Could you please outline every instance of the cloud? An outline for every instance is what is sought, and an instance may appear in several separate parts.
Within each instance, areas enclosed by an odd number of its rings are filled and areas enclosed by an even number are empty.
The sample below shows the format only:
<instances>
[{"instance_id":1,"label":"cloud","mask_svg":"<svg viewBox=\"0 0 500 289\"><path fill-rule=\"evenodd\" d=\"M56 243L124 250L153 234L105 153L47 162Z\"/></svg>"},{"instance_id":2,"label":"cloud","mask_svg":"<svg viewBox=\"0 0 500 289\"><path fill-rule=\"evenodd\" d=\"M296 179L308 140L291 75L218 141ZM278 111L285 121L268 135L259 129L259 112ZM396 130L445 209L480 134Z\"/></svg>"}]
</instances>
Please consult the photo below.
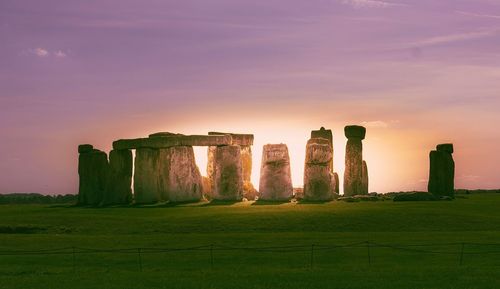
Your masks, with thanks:
<instances>
[{"instance_id":1,"label":"cloud","mask_svg":"<svg viewBox=\"0 0 500 289\"><path fill-rule=\"evenodd\" d=\"M461 11L455 11L456 13L468 16L479 17L483 18L487 18L500 19L500 15L484 14L473 13L469 12Z\"/></svg>"},{"instance_id":2,"label":"cloud","mask_svg":"<svg viewBox=\"0 0 500 289\"><path fill-rule=\"evenodd\" d=\"M499 33L500 29L490 29L492 30L487 30L471 32L459 33L432 37L411 43L411 45L416 46L429 46L449 43L469 40L482 38L492 36Z\"/></svg>"},{"instance_id":3,"label":"cloud","mask_svg":"<svg viewBox=\"0 0 500 289\"><path fill-rule=\"evenodd\" d=\"M33 49L32 49L29 51L39 57L45 57L49 56L49 51L43 48L39 48L41 47Z\"/></svg>"},{"instance_id":4,"label":"cloud","mask_svg":"<svg viewBox=\"0 0 500 289\"><path fill-rule=\"evenodd\" d=\"M369 128L388 128L390 124L387 122L379 120L375 120L377 121L364 121L363 120L362 125Z\"/></svg>"},{"instance_id":5,"label":"cloud","mask_svg":"<svg viewBox=\"0 0 500 289\"><path fill-rule=\"evenodd\" d=\"M34 55L38 57L44 58L48 57L65 58L68 56L68 53L62 50L48 51L50 50L43 48L39 47L37 48L25 50L21 53L24 54L30 54Z\"/></svg>"},{"instance_id":6,"label":"cloud","mask_svg":"<svg viewBox=\"0 0 500 289\"><path fill-rule=\"evenodd\" d=\"M60 50L59 50L55 52L54 53L55 57L61 58L65 58L67 55L66 53Z\"/></svg>"},{"instance_id":7,"label":"cloud","mask_svg":"<svg viewBox=\"0 0 500 289\"><path fill-rule=\"evenodd\" d=\"M345 4L349 5L355 8L384 8L398 6L404 6L401 4L394 3L378 0L343 0L342 3Z\"/></svg>"}]
</instances>

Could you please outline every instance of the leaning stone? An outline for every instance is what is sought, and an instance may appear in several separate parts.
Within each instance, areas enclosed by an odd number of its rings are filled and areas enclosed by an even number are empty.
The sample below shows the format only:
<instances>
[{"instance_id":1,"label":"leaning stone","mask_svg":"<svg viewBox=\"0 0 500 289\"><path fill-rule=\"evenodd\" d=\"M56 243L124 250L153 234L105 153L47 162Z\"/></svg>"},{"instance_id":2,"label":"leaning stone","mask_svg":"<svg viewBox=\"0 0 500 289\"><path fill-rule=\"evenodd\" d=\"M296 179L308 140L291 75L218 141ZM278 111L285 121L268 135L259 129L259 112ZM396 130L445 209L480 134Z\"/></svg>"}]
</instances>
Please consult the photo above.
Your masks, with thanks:
<instances>
[{"instance_id":1,"label":"leaning stone","mask_svg":"<svg viewBox=\"0 0 500 289\"><path fill-rule=\"evenodd\" d=\"M179 146L166 149L159 149L159 167L160 172L159 179L160 193L162 197L162 200L168 200L171 202L179 202L198 201L202 199L203 189L202 178L198 168L195 162L194 152L192 147L184 146Z\"/></svg>"},{"instance_id":2,"label":"leaning stone","mask_svg":"<svg viewBox=\"0 0 500 289\"><path fill-rule=\"evenodd\" d=\"M260 177L259 192L259 200L282 201L291 199L293 195L293 189L291 177L290 160L287 146L284 144L268 144L263 147L262 161Z\"/></svg>"},{"instance_id":3,"label":"leaning stone","mask_svg":"<svg viewBox=\"0 0 500 289\"><path fill-rule=\"evenodd\" d=\"M89 152L81 153L79 157L78 171L79 175L79 188L78 203L84 205L94 205L92 206L100 205L103 199L105 191L108 171L108 161L106 153L95 149L94 149Z\"/></svg>"},{"instance_id":4,"label":"leaning stone","mask_svg":"<svg viewBox=\"0 0 500 289\"><path fill-rule=\"evenodd\" d=\"M135 202L139 204L152 203L160 201L161 197L159 182L159 151L155 149L145 148L136 149L134 180L134 194Z\"/></svg>"},{"instance_id":5,"label":"leaning stone","mask_svg":"<svg viewBox=\"0 0 500 289\"><path fill-rule=\"evenodd\" d=\"M214 200L237 201L242 200L243 188L242 163L240 146L235 146L232 145L228 146L217 146L214 153L214 161L213 182L212 186L213 196Z\"/></svg>"},{"instance_id":6,"label":"leaning stone","mask_svg":"<svg viewBox=\"0 0 500 289\"><path fill-rule=\"evenodd\" d=\"M78 146L78 153L85 153L92 152L93 148L93 146L89 144L83 144Z\"/></svg>"},{"instance_id":7,"label":"leaning stone","mask_svg":"<svg viewBox=\"0 0 500 289\"><path fill-rule=\"evenodd\" d=\"M107 180L106 191L103 201L103 205L122 204L129 204L132 200L132 191L131 186L133 171L133 167L132 152L129 150L112 150L109 155L109 171Z\"/></svg>"}]
</instances>

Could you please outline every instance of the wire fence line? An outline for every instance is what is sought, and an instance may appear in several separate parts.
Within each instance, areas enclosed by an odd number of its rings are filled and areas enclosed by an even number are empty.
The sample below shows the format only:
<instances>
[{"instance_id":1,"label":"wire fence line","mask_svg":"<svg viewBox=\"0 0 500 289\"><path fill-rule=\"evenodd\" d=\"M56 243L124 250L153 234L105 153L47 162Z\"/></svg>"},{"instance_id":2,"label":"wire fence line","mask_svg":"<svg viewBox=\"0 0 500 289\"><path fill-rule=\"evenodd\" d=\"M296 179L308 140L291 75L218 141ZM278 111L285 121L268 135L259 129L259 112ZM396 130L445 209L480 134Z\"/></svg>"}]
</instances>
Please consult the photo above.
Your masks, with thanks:
<instances>
[{"instance_id":1,"label":"wire fence line","mask_svg":"<svg viewBox=\"0 0 500 289\"><path fill-rule=\"evenodd\" d=\"M368 264L372 264L373 252L374 249L380 248L413 253L424 254L449 255L456 255L458 258L458 265L463 265L464 261L464 256L471 255L485 255L500 254L500 243L484 243L462 242L422 244L387 244L369 241L364 241L339 245L306 244L302 245L248 247L232 246L217 244L213 244L188 247L143 247L121 248L89 248L76 246L35 250L8 250L0 249L0 256L39 256L62 255L68 255L72 256L72 262L73 270L76 270L77 255L104 254L126 254L137 255L138 265L140 272L143 268L142 263L143 255L159 253L178 252L209 252L210 268L214 267L214 258L218 252L251 252L278 253L282 254L293 253L308 252L309 256L309 267L314 268L316 254L324 252L347 248L360 249L366 249L366 260ZM446 250L435 250L434 247L446 247ZM478 251L477 247L489 249L485 251ZM477 250L470 250L473 246ZM492 250L496 246L499 250Z\"/></svg>"}]
</instances>

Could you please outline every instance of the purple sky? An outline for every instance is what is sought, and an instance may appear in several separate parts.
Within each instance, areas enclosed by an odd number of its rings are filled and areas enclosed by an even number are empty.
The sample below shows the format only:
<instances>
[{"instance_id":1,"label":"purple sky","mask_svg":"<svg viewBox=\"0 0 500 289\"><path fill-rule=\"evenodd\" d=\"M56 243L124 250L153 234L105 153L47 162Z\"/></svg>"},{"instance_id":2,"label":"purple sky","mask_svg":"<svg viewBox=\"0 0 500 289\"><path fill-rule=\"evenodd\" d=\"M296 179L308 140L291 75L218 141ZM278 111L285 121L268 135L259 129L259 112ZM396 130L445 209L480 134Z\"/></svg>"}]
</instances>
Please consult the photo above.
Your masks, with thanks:
<instances>
[{"instance_id":1,"label":"purple sky","mask_svg":"<svg viewBox=\"0 0 500 289\"><path fill-rule=\"evenodd\" d=\"M292 161L294 185L301 186L305 144L310 130L324 126L334 129L336 166L342 174L345 140L342 129L345 124L363 124L369 128L364 153L369 166L372 191L425 189L428 170L428 152L439 142L455 142L458 188L500 188L498 143L500 139L497 126L500 122L500 0L389 1L363 0L287 0L241 1L233 0L117 1L42 1L2 0L0 5L0 192L76 193L77 189L77 144L89 142L106 152L114 139L143 136L156 131L171 131L191 134L217 130L255 133L254 181L258 181L261 146L269 142L283 142L289 145ZM204 175L203 161L200 156L200 169ZM205 154L198 149L197 156Z\"/></svg>"}]
</instances>

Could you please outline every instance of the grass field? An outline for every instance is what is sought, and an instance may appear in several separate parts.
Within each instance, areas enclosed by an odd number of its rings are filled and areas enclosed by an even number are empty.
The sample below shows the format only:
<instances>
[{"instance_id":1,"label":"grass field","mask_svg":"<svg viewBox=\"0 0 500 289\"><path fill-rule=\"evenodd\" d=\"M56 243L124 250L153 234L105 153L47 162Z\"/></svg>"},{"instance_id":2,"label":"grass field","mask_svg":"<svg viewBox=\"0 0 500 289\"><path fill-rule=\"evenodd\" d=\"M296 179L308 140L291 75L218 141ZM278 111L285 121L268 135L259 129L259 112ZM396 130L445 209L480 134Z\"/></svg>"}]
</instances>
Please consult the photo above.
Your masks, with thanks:
<instances>
[{"instance_id":1,"label":"grass field","mask_svg":"<svg viewBox=\"0 0 500 289\"><path fill-rule=\"evenodd\" d=\"M244 202L232 204L203 204L156 207L83 208L67 206L13 205L0 205L0 288L453 288L500 288L500 246L493 243L500 243L500 194L472 194L451 201L433 202L397 202L387 201L350 203L337 201L323 204L286 203L278 204ZM10 255L14 251L58 249L68 247L59 254L34 254ZM155 252L147 251L153 248L187 248L207 245L199 250ZM142 248L140 256L136 250L108 252L84 251L84 249L115 249ZM257 250L247 248L300 246L305 247ZM357 245L335 248L330 246L353 244ZM381 247L376 244L385 244L393 247ZM72 254L72 247L76 247L76 254ZM465 242L463 255L461 242Z\"/></svg>"}]
</instances>

